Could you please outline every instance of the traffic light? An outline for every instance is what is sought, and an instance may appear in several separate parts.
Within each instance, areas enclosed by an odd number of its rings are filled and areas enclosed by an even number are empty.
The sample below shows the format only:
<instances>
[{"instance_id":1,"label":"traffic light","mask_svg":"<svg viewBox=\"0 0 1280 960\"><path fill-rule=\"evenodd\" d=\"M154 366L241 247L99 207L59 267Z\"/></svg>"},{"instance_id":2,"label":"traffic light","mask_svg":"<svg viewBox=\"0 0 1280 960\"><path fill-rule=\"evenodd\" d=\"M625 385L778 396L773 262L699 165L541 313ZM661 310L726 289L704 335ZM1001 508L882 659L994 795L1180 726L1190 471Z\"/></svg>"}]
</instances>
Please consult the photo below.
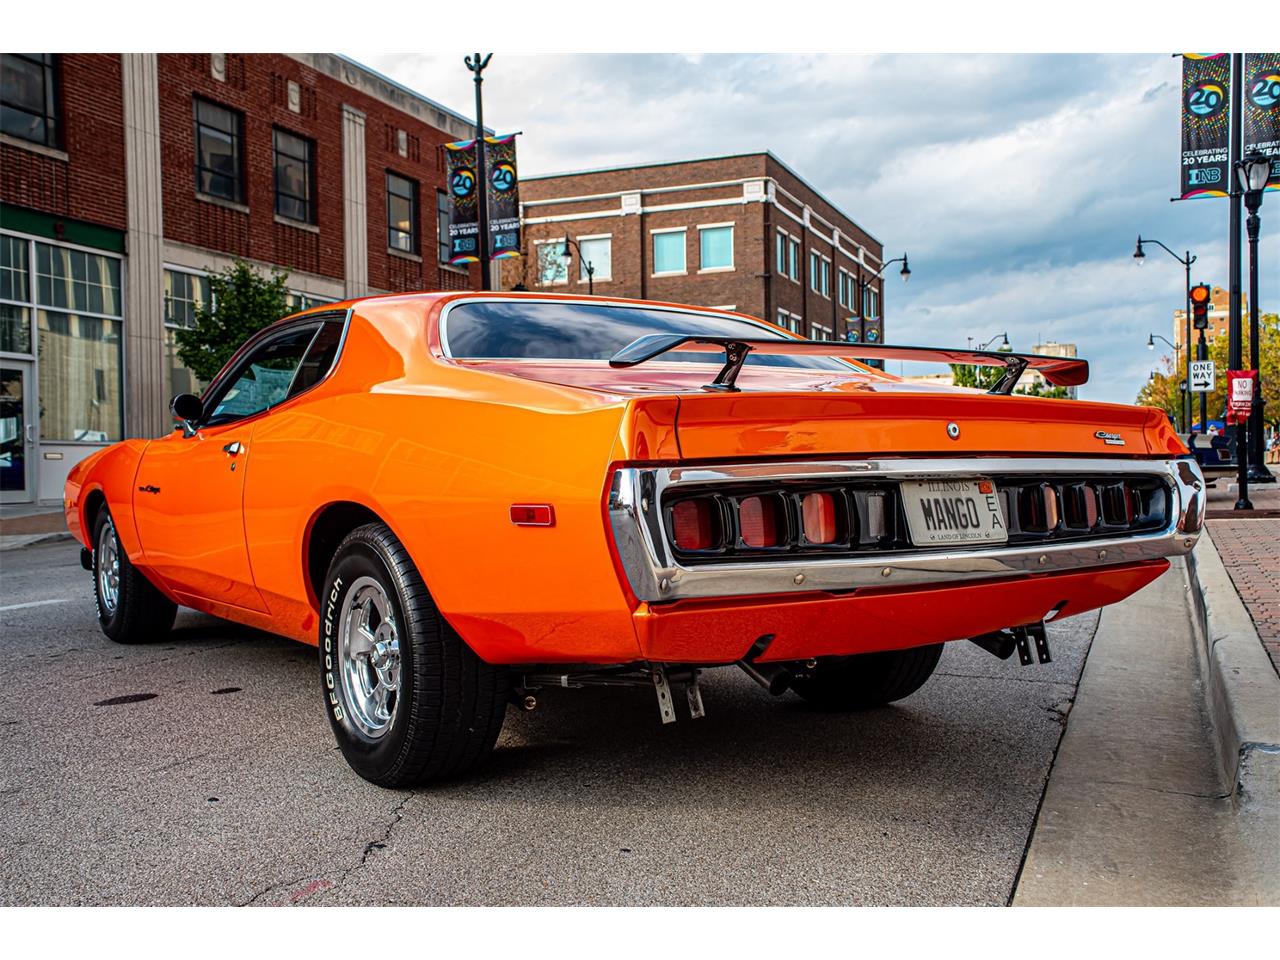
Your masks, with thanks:
<instances>
[{"instance_id":1,"label":"traffic light","mask_svg":"<svg viewBox=\"0 0 1280 960\"><path fill-rule=\"evenodd\" d=\"M1194 328L1198 330L1208 329L1209 324L1208 315L1211 296L1211 288L1203 283L1191 288L1190 295L1193 323Z\"/></svg>"}]
</instances>

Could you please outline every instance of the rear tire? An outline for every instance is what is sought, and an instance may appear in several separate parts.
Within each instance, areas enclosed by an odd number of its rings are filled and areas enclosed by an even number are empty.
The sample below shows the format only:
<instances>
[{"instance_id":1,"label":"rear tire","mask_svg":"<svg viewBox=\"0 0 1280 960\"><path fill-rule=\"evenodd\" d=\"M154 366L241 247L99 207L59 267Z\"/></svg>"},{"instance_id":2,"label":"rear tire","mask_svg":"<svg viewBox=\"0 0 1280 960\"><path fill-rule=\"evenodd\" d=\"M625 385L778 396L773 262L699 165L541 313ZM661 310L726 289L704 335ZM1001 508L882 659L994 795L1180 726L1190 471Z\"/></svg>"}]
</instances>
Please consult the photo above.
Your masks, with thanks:
<instances>
[{"instance_id":1,"label":"rear tire","mask_svg":"<svg viewBox=\"0 0 1280 960\"><path fill-rule=\"evenodd\" d=\"M134 567L120 543L109 509L104 505L95 518L93 539L92 566L96 607L101 630L109 639L122 644L136 644L154 642L165 639L173 626L178 606L166 597Z\"/></svg>"},{"instance_id":2,"label":"rear tire","mask_svg":"<svg viewBox=\"0 0 1280 960\"><path fill-rule=\"evenodd\" d=\"M358 527L341 542L330 565L321 599L319 657L323 695L333 733L348 763L362 777L383 787L404 787L458 776L476 767L491 751L503 723L510 685L508 669L483 662L441 616L407 551L385 524L373 523Z\"/></svg>"},{"instance_id":3,"label":"rear tire","mask_svg":"<svg viewBox=\"0 0 1280 960\"><path fill-rule=\"evenodd\" d=\"M831 710L855 710L873 708L903 699L918 690L928 680L940 659L943 643L913 648L821 660L807 677L796 677L792 688L803 698L818 707Z\"/></svg>"}]
</instances>

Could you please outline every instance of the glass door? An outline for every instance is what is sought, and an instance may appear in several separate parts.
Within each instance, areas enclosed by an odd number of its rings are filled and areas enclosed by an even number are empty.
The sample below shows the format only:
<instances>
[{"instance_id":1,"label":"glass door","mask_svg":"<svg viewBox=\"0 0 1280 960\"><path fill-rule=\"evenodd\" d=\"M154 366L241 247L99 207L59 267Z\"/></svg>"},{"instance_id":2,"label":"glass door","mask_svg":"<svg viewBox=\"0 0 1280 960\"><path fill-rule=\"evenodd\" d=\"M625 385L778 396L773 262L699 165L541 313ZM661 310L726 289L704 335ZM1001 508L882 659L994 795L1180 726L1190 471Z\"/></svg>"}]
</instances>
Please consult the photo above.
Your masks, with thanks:
<instances>
[{"instance_id":1,"label":"glass door","mask_svg":"<svg viewBox=\"0 0 1280 960\"><path fill-rule=\"evenodd\" d=\"M31 400L31 362L3 359L0 362L0 502L25 502L34 500L33 456L35 448L35 431L34 410Z\"/></svg>"}]
</instances>

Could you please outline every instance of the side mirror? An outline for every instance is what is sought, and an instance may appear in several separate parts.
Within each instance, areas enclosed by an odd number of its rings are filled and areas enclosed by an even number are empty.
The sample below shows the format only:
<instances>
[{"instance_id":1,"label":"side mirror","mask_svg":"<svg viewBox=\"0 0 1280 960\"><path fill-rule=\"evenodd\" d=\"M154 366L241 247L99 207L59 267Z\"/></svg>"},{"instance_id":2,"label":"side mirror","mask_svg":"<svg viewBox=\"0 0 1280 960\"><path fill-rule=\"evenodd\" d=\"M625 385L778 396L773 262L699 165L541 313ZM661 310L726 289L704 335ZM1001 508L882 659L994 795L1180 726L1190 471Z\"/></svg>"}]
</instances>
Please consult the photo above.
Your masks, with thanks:
<instances>
[{"instance_id":1,"label":"side mirror","mask_svg":"<svg viewBox=\"0 0 1280 960\"><path fill-rule=\"evenodd\" d=\"M203 405L199 397L191 394L181 394L174 397L170 403L170 410L173 417L180 422L185 436L189 437L195 434L197 426L203 412Z\"/></svg>"}]
</instances>

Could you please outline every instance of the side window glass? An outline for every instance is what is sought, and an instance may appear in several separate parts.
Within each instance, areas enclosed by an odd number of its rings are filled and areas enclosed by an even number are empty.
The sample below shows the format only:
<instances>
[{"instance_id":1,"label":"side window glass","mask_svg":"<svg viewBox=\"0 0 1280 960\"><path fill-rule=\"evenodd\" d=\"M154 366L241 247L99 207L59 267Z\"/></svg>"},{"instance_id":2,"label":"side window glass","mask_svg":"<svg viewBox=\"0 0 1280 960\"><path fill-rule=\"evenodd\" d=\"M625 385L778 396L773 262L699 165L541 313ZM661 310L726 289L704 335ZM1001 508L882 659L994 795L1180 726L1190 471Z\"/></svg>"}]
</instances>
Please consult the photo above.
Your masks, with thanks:
<instances>
[{"instance_id":1,"label":"side window glass","mask_svg":"<svg viewBox=\"0 0 1280 960\"><path fill-rule=\"evenodd\" d=\"M209 426L230 422L259 413L281 402L287 397L291 383L316 332L316 326L307 326L293 330L262 345L243 361L229 385L222 391L206 421Z\"/></svg>"},{"instance_id":2,"label":"side window glass","mask_svg":"<svg viewBox=\"0 0 1280 960\"><path fill-rule=\"evenodd\" d=\"M325 377L334 363L343 332L344 322L339 320L331 320L324 323L313 339L294 377L288 396L293 397L309 389Z\"/></svg>"}]
</instances>

